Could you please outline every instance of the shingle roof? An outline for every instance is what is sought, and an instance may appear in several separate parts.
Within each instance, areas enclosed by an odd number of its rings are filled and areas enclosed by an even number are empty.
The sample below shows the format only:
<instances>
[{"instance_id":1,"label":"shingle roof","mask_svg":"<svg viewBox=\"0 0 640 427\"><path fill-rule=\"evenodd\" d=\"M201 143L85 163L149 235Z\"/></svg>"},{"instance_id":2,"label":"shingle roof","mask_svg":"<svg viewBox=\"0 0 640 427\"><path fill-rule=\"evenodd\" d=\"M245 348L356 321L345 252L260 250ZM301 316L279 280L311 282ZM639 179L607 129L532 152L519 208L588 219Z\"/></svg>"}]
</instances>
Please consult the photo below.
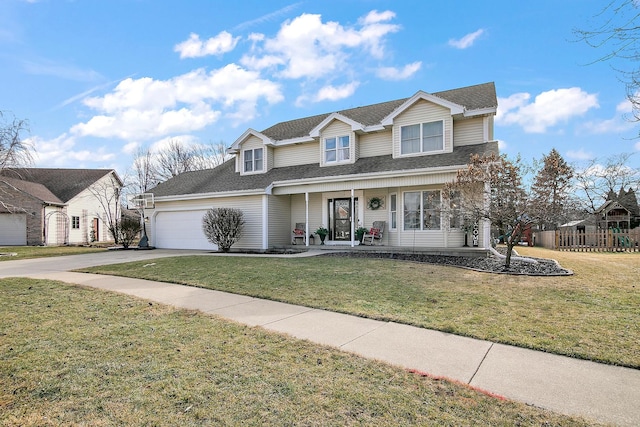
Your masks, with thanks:
<instances>
[{"instance_id":1,"label":"shingle roof","mask_svg":"<svg viewBox=\"0 0 640 427\"><path fill-rule=\"evenodd\" d=\"M155 197L255 190L263 190L273 183L325 177L343 177L355 176L368 173L395 171L399 172L425 168L431 168L463 165L467 163L471 154L477 153L481 155L490 152L498 153L498 146L497 141L483 144L455 147L453 152L427 156L422 156L394 159L389 155L361 158L354 163L328 167L321 167L317 164L306 164L272 169L265 174L241 175L235 172L235 160L230 160L214 169L195 171L183 173L160 184L151 190Z\"/></svg>"},{"instance_id":2,"label":"shingle roof","mask_svg":"<svg viewBox=\"0 0 640 427\"><path fill-rule=\"evenodd\" d=\"M0 182L3 182L18 190L28 194L41 201L46 203L57 204L63 204L63 202L54 194L43 185L38 183L2 176L4 177L0 177Z\"/></svg>"},{"instance_id":3,"label":"shingle roof","mask_svg":"<svg viewBox=\"0 0 640 427\"><path fill-rule=\"evenodd\" d=\"M15 179L29 182L39 184L45 187L62 202L66 203L81 192L106 175L114 171L113 170L101 169L69 169L47 168L17 168L2 170L2 175Z\"/></svg>"},{"instance_id":4,"label":"shingle roof","mask_svg":"<svg viewBox=\"0 0 640 427\"><path fill-rule=\"evenodd\" d=\"M494 107L497 107L497 102L495 86L492 82L434 93L432 95L462 106L468 111ZM276 141L298 138L308 136L311 131L332 113L327 113L278 123L262 131L261 133ZM403 104L409 97L395 100L338 111L336 112L366 126L380 124L383 119Z\"/></svg>"}]
</instances>

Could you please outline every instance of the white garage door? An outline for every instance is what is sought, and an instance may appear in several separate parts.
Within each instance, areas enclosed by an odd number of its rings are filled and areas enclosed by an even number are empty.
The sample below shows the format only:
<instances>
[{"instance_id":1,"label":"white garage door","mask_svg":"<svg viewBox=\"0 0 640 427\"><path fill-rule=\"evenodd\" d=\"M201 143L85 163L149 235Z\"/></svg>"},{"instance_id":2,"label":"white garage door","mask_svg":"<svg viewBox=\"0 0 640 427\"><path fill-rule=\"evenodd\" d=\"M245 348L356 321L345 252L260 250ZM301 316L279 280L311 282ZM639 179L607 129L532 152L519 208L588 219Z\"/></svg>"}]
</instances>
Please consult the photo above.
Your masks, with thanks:
<instances>
[{"instance_id":1,"label":"white garage door","mask_svg":"<svg viewBox=\"0 0 640 427\"><path fill-rule=\"evenodd\" d=\"M156 217L155 238L154 246L159 248L176 249L194 249L217 250L217 246L209 242L206 238L202 230L202 218L207 210L197 211L163 212L158 213Z\"/></svg>"},{"instance_id":2,"label":"white garage door","mask_svg":"<svg viewBox=\"0 0 640 427\"><path fill-rule=\"evenodd\" d=\"M26 214L0 214L0 245L9 246L22 246L26 245Z\"/></svg>"}]
</instances>

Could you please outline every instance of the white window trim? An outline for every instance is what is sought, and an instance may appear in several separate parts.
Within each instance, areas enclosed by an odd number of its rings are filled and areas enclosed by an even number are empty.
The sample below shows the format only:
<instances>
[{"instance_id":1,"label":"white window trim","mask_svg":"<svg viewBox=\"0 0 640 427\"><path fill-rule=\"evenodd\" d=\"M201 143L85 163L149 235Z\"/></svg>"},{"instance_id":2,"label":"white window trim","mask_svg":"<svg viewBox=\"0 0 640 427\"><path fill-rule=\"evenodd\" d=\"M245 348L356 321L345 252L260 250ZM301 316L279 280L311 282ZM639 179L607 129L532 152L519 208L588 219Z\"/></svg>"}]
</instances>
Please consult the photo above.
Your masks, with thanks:
<instances>
[{"instance_id":1,"label":"white window trim","mask_svg":"<svg viewBox=\"0 0 640 427\"><path fill-rule=\"evenodd\" d=\"M402 194L401 209L402 207L402 219L401 230L405 232L441 232L444 228L443 223L444 213L442 209L443 195L442 189L425 189L421 190L414 190L404 191ZM440 221L439 228L424 228L424 193L438 191L440 196L439 200L441 209L440 214ZM405 198L407 193L420 193L419 220L420 228L405 229Z\"/></svg>"},{"instance_id":2,"label":"white window trim","mask_svg":"<svg viewBox=\"0 0 640 427\"><path fill-rule=\"evenodd\" d=\"M458 209L458 216L460 227L451 227L451 220L454 215L454 211L451 206L452 199L448 198L446 206L447 222L447 227L451 230L464 230L464 217L461 205ZM444 202L444 196L441 193L441 198ZM458 197L462 197L459 194Z\"/></svg>"},{"instance_id":3,"label":"white window trim","mask_svg":"<svg viewBox=\"0 0 640 427\"><path fill-rule=\"evenodd\" d=\"M322 153L323 159L323 164L328 165L332 165L350 163L352 162L352 150L353 142L350 134L345 135L339 135L327 137L323 138L323 147ZM336 156L336 160L330 161L327 160L327 152L329 151L327 148L327 140L335 138L336 144L335 149L330 150L335 152ZM339 155L338 154L340 150L344 150L347 149L349 154L349 158L341 160L338 160ZM342 138L347 138L349 144L347 148L339 148L339 140Z\"/></svg>"},{"instance_id":4,"label":"white window trim","mask_svg":"<svg viewBox=\"0 0 640 427\"><path fill-rule=\"evenodd\" d=\"M266 163L265 155L265 151L264 147L257 147L252 149L245 149L241 151L241 162L242 174L246 175L264 173L265 169L265 161ZM255 154L255 150L262 150L262 168L258 170L255 168L255 161L256 163ZM246 171L245 153L250 152L248 151L252 152L252 171Z\"/></svg>"},{"instance_id":5,"label":"white window trim","mask_svg":"<svg viewBox=\"0 0 640 427\"><path fill-rule=\"evenodd\" d=\"M423 122L400 125L398 133L398 151L400 157L405 157L420 156L436 154L442 153L446 151L445 146L446 146L445 141L445 126L446 124L444 119L438 119L440 120L425 121ZM442 122L442 149L439 150L423 151L423 124L435 123L436 122ZM419 139L420 143L421 150L418 152L410 153L406 153L406 154L402 152L402 127L419 125L420 133Z\"/></svg>"},{"instance_id":6,"label":"white window trim","mask_svg":"<svg viewBox=\"0 0 640 427\"><path fill-rule=\"evenodd\" d=\"M398 194L394 192L389 194L389 226L390 230L397 230L398 228L398 209L399 201ZM396 201L395 211L393 210L392 209L392 203L391 201L394 196ZM392 220L392 216L394 211L396 215L396 219L395 226Z\"/></svg>"}]
</instances>

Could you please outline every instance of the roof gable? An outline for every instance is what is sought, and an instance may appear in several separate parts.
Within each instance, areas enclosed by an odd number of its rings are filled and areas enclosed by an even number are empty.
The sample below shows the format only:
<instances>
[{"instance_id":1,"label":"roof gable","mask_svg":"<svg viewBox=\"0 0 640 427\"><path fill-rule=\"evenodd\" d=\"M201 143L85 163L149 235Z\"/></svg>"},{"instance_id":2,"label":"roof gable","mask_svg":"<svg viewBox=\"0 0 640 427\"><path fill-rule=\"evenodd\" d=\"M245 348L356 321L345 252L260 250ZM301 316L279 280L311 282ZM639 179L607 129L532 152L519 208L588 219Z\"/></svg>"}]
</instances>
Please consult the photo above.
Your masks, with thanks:
<instances>
[{"instance_id":1,"label":"roof gable","mask_svg":"<svg viewBox=\"0 0 640 427\"><path fill-rule=\"evenodd\" d=\"M310 131L309 135L314 138L320 137L320 132L329 125L332 121L337 120L345 123L350 126L352 131L364 130L364 125L339 113L332 113L326 117L326 118Z\"/></svg>"},{"instance_id":2,"label":"roof gable","mask_svg":"<svg viewBox=\"0 0 640 427\"><path fill-rule=\"evenodd\" d=\"M267 136L260 132L256 131L250 128L244 132L230 147L227 151L230 153L235 153L246 140L248 137L254 136L262 140L263 144L268 145L273 145L273 140Z\"/></svg>"},{"instance_id":3,"label":"roof gable","mask_svg":"<svg viewBox=\"0 0 640 427\"><path fill-rule=\"evenodd\" d=\"M419 91L414 95L403 103L396 109L384 118L380 123L384 126L389 126L393 124L395 118L410 108L418 102L422 100L441 106L450 110L452 115L460 114L464 114L464 107L460 105L434 95Z\"/></svg>"}]
</instances>

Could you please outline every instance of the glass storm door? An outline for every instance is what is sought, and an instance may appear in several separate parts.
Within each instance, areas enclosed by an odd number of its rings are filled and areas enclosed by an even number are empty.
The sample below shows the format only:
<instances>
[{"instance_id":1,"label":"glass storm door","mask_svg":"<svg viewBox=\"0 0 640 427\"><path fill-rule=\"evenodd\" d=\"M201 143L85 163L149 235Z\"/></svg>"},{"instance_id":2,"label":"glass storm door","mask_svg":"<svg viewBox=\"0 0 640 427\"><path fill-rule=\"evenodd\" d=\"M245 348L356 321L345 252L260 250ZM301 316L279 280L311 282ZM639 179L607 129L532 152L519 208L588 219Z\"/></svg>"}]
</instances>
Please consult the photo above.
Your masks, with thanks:
<instances>
[{"instance_id":1,"label":"glass storm door","mask_svg":"<svg viewBox=\"0 0 640 427\"><path fill-rule=\"evenodd\" d=\"M350 241L351 239L351 219L352 213L351 198L346 199L333 199L333 240Z\"/></svg>"}]
</instances>

